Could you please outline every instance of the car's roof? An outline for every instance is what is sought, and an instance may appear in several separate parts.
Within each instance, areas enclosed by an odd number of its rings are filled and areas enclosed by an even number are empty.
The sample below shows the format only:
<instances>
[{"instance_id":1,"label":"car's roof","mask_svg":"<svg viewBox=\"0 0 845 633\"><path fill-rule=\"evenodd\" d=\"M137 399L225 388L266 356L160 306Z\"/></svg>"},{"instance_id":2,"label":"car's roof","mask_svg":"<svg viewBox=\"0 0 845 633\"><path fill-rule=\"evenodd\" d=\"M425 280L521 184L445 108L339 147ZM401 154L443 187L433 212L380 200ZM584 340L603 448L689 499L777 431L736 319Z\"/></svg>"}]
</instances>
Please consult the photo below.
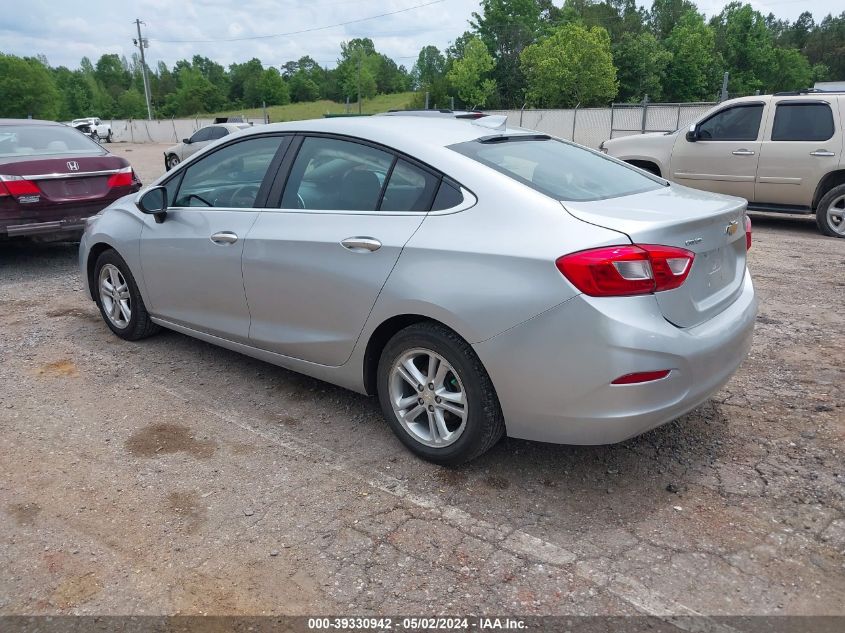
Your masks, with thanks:
<instances>
[{"instance_id":1,"label":"car's roof","mask_svg":"<svg viewBox=\"0 0 845 633\"><path fill-rule=\"evenodd\" d=\"M427 117L375 116L371 117L327 118L271 124L252 128L247 134L280 131L328 133L352 136L377 142L400 149L411 150L416 146L439 146L443 147L492 135L537 133L520 128L489 127L502 120L492 117L485 117L476 121L488 122L488 127L468 120L462 120L451 118Z\"/></svg>"},{"instance_id":2,"label":"car's roof","mask_svg":"<svg viewBox=\"0 0 845 633\"><path fill-rule=\"evenodd\" d=\"M53 121L34 119L0 119L0 125L4 126L7 125L36 125L55 126L64 125L64 124Z\"/></svg>"}]
</instances>

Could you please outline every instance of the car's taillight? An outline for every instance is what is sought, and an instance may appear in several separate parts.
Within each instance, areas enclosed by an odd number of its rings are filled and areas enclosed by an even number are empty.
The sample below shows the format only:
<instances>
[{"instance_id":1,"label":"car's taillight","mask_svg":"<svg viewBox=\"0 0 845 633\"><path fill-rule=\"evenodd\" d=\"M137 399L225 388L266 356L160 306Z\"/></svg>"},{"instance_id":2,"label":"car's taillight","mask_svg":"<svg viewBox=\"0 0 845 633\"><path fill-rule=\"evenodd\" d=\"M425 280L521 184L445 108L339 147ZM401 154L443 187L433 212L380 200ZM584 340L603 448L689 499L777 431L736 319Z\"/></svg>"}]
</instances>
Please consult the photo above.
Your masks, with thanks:
<instances>
[{"instance_id":1,"label":"car's taillight","mask_svg":"<svg viewBox=\"0 0 845 633\"><path fill-rule=\"evenodd\" d=\"M109 188L118 187L132 186L134 181L134 174L131 166L122 169L109 177L107 184Z\"/></svg>"},{"instance_id":2,"label":"car's taillight","mask_svg":"<svg viewBox=\"0 0 845 633\"><path fill-rule=\"evenodd\" d=\"M688 276L695 255L691 251L671 246L642 244L605 247L578 252L558 258L555 263L560 272L580 291L591 296L624 296L639 295L674 289L682 285Z\"/></svg>"},{"instance_id":3,"label":"car's taillight","mask_svg":"<svg viewBox=\"0 0 845 633\"><path fill-rule=\"evenodd\" d=\"M745 220L746 245L747 250L750 250L752 242L752 224L749 216L745 215Z\"/></svg>"},{"instance_id":4,"label":"car's taillight","mask_svg":"<svg viewBox=\"0 0 845 633\"><path fill-rule=\"evenodd\" d=\"M0 196L10 196L17 197L29 195L40 195L41 191L35 182L26 179L19 176L0 175Z\"/></svg>"}]
</instances>

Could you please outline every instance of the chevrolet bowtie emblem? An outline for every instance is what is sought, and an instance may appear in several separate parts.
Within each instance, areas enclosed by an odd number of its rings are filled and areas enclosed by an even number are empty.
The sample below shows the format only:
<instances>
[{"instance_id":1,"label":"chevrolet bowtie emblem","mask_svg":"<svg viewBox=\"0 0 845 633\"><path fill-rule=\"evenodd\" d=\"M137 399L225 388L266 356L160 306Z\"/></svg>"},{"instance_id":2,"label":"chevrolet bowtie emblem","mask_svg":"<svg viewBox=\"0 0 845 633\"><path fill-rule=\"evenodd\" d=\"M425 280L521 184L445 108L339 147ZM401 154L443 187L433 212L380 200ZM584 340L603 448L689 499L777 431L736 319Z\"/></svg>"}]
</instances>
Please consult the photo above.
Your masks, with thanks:
<instances>
[{"instance_id":1,"label":"chevrolet bowtie emblem","mask_svg":"<svg viewBox=\"0 0 845 633\"><path fill-rule=\"evenodd\" d=\"M739 222L735 220L730 222L725 228L725 232L728 236L732 236L738 231Z\"/></svg>"}]
</instances>

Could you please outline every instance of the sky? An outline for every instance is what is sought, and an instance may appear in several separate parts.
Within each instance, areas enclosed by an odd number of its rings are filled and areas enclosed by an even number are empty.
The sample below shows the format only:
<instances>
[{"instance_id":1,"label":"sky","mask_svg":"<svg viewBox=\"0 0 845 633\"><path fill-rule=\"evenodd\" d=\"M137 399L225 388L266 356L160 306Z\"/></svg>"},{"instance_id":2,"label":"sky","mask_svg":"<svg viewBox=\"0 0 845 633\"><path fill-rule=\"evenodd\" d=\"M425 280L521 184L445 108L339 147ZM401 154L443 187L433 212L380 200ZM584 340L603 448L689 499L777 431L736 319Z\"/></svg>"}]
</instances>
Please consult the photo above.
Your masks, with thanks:
<instances>
[{"instance_id":1,"label":"sky","mask_svg":"<svg viewBox=\"0 0 845 633\"><path fill-rule=\"evenodd\" d=\"M410 69L421 47L432 43L442 50L467 29L472 12L478 9L479 0L313 0L307 3L290 0L136 0L132 3L109 0L27 0L22 10L20 0L0 0L0 52L24 56L45 55L51 65L77 68L83 55L95 62L102 54L113 53L130 58L136 49L131 40L137 36L134 19L141 18L144 37L148 38L147 63L154 68L159 59L171 67L178 59L189 59L196 54L206 56L226 66L256 57L266 66L279 66L308 54L323 66L334 67L340 54L340 42L357 37L370 37L378 50ZM806 9L819 21L826 15L843 11L843 0L751 0L751 4L765 15L771 12L782 19L793 20ZM699 7L708 17L719 12L728 0L700 0ZM230 40L277 34L282 35L237 41ZM359 21L341 26L330 26L355 20ZM365 18L395 12L372 19ZM188 42L184 40L214 40Z\"/></svg>"}]
</instances>

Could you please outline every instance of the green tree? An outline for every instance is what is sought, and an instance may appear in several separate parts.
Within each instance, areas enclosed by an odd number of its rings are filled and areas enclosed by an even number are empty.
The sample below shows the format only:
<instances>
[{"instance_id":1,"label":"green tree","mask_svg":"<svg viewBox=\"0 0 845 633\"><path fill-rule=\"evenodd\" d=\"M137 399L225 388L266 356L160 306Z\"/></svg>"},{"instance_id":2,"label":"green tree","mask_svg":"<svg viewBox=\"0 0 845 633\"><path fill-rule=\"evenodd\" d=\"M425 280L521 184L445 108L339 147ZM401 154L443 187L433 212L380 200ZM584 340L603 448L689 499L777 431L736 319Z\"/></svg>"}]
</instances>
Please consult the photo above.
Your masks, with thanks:
<instances>
[{"instance_id":1,"label":"green tree","mask_svg":"<svg viewBox=\"0 0 845 633\"><path fill-rule=\"evenodd\" d=\"M454 61L447 75L447 79L454 88L462 101L469 107L476 107L483 106L496 89L495 81L486 77L489 72L494 68L494 61L484 44L479 38L474 37L465 42L463 46L463 55Z\"/></svg>"},{"instance_id":2,"label":"green tree","mask_svg":"<svg viewBox=\"0 0 845 633\"><path fill-rule=\"evenodd\" d=\"M131 80L131 76L123 61L117 54L104 54L99 59L96 64L94 72L94 77L100 85L106 92L112 100L116 99L120 94L130 86Z\"/></svg>"},{"instance_id":3,"label":"green tree","mask_svg":"<svg viewBox=\"0 0 845 633\"><path fill-rule=\"evenodd\" d=\"M133 87L125 91L118 96L116 103L116 115L121 118L145 118L147 114L145 98L137 89Z\"/></svg>"},{"instance_id":4,"label":"green tree","mask_svg":"<svg viewBox=\"0 0 845 633\"><path fill-rule=\"evenodd\" d=\"M767 91L783 91L805 89L813 86L814 73L806 57L801 54L798 50L790 48L777 48L773 50L772 64L768 69L765 79Z\"/></svg>"},{"instance_id":5,"label":"green tree","mask_svg":"<svg viewBox=\"0 0 845 633\"><path fill-rule=\"evenodd\" d=\"M261 101L257 104L265 103L268 105L284 105L290 103L290 96L288 86L282 79L280 72L274 67L270 67L264 71L259 80L257 85L258 93L257 97Z\"/></svg>"},{"instance_id":6,"label":"green tree","mask_svg":"<svg viewBox=\"0 0 845 633\"><path fill-rule=\"evenodd\" d=\"M605 104L615 97L618 89L616 69L613 65L608 31L600 27L587 28L575 23L569 23L555 29L550 36L526 48L521 55L522 69L527 80L527 93L529 102L536 107L557 107L592 106Z\"/></svg>"},{"instance_id":7,"label":"green tree","mask_svg":"<svg viewBox=\"0 0 845 633\"><path fill-rule=\"evenodd\" d=\"M675 27L687 13L692 12L698 13L695 3L689 0L653 0L652 6L649 15L649 21L653 34L660 40L666 39Z\"/></svg>"},{"instance_id":8,"label":"green tree","mask_svg":"<svg viewBox=\"0 0 845 633\"><path fill-rule=\"evenodd\" d=\"M713 99L718 91L721 62L716 52L713 31L704 21L703 17L696 11L690 11L683 16L667 38L665 44L672 57L668 65L664 83L663 98L672 101L683 102L709 100Z\"/></svg>"},{"instance_id":9,"label":"green tree","mask_svg":"<svg viewBox=\"0 0 845 633\"><path fill-rule=\"evenodd\" d=\"M299 70L289 80L289 88L291 100L295 102L304 102L313 101L319 98L320 94L320 86L308 76L306 72Z\"/></svg>"},{"instance_id":10,"label":"green tree","mask_svg":"<svg viewBox=\"0 0 845 633\"><path fill-rule=\"evenodd\" d=\"M613 56L616 67L619 84L618 98L623 101L641 101L647 94L653 102L663 99L663 85L666 79L666 71L672 59L672 54L666 50L650 31L637 34L625 33L620 42L613 47Z\"/></svg>"},{"instance_id":11,"label":"green tree","mask_svg":"<svg viewBox=\"0 0 845 633\"><path fill-rule=\"evenodd\" d=\"M475 33L484 43L495 60L496 65L492 75L498 87L498 104L504 107L521 106L524 101L526 81L520 59L523 50L535 42L542 28L543 9L538 0L481 0L481 13L474 12L470 23Z\"/></svg>"},{"instance_id":12,"label":"green tree","mask_svg":"<svg viewBox=\"0 0 845 633\"><path fill-rule=\"evenodd\" d=\"M424 107L425 93L429 93L429 106L437 105L441 107L445 106L449 101L448 82L446 78L447 66L447 59L436 46L428 45L421 49L416 62L411 71L411 85L417 92L412 102L412 107Z\"/></svg>"},{"instance_id":13,"label":"green tree","mask_svg":"<svg viewBox=\"0 0 845 633\"><path fill-rule=\"evenodd\" d=\"M23 58L0 53L0 117L23 118L30 116L41 119L57 119L61 108L61 98L52 75L40 61L34 58Z\"/></svg>"},{"instance_id":14,"label":"green tree","mask_svg":"<svg viewBox=\"0 0 845 633\"><path fill-rule=\"evenodd\" d=\"M827 15L808 36L803 50L806 54L811 65L815 67L821 65L827 68L827 75L816 78L820 80L841 80L845 78L845 10L837 16Z\"/></svg>"},{"instance_id":15,"label":"green tree","mask_svg":"<svg viewBox=\"0 0 845 633\"><path fill-rule=\"evenodd\" d=\"M726 70L730 73L729 92L738 95L752 94L757 90L765 90L775 61L772 35L767 26L765 18L749 4L731 2L717 15L711 19L710 24L714 31L716 48L725 62Z\"/></svg>"}]
</instances>

